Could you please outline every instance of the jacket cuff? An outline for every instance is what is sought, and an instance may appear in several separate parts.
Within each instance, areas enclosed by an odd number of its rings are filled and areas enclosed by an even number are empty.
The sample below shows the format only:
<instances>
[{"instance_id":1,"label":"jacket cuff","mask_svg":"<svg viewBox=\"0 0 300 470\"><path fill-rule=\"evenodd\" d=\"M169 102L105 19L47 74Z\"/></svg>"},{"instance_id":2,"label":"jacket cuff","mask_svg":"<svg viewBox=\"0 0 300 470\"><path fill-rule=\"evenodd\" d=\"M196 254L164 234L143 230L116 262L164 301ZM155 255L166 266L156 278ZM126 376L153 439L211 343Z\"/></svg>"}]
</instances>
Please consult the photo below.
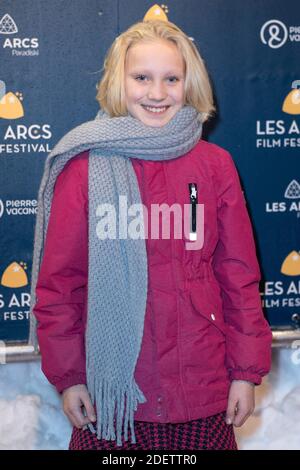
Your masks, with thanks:
<instances>
[{"instance_id":1,"label":"jacket cuff","mask_svg":"<svg viewBox=\"0 0 300 470\"><path fill-rule=\"evenodd\" d=\"M229 377L231 381L236 380L241 380L254 383L256 385L260 385L262 380L262 377L258 374L245 371L238 370L234 370L230 372Z\"/></svg>"},{"instance_id":2,"label":"jacket cuff","mask_svg":"<svg viewBox=\"0 0 300 470\"><path fill-rule=\"evenodd\" d=\"M62 393L65 389L75 385L82 384L86 385L87 384L86 375L85 373L79 373L77 374L71 375L64 378L60 380L54 384L56 388L59 393Z\"/></svg>"}]
</instances>

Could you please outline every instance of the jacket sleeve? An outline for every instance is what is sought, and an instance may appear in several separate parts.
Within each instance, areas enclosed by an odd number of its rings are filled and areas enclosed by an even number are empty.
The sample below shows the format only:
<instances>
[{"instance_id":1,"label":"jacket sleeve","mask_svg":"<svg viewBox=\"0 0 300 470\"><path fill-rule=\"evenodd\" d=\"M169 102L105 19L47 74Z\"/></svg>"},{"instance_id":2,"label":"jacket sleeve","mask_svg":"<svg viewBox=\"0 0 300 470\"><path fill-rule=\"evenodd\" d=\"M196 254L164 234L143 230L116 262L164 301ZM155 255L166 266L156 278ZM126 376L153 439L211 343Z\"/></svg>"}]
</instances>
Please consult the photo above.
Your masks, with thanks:
<instances>
[{"instance_id":1,"label":"jacket sleeve","mask_svg":"<svg viewBox=\"0 0 300 470\"><path fill-rule=\"evenodd\" d=\"M33 312L37 319L37 333L41 355L42 369L48 379L60 392L72 385L86 383L84 340L87 275L87 252L88 248L87 237L87 170L88 164L87 155L81 154L68 162L58 177L55 185L42 262L36 288L36 295L37 301L34 307Z\"/></svg>"},{"instance_id":2,"label":"jacket sleeve","mask_svg":"<svg viewBox=\"0 0 300 470\"><path fill-rule=\"evenodd\" d=\"M226 325L226 363L229 374L231 380L245 380L257 384L261 384L261 378L269 372L271 363L271 350L272 334L269 326L263 314L259 290L259 283L261 275L256 255L256 251L252 228L238 174L231 155L225 151L222 155L222 169L218 187L218 225L219 239L213 257L213 268L222 292L223 308Z\"/></svg>"}]
</instances>

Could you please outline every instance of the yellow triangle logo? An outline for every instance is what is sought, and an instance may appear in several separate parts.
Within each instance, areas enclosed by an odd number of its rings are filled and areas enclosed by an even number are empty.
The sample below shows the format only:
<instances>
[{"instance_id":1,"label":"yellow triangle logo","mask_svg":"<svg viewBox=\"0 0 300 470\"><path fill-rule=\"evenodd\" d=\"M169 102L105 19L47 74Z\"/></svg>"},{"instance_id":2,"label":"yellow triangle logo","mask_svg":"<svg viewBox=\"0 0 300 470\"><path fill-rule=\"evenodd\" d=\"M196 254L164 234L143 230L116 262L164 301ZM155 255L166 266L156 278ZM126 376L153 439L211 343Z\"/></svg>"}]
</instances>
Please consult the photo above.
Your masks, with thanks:
<instances>
[{"instance_id":1,"label":"yellow triangle logo","mask_svg":"<svg viewBox=\"0 0 300 470\"><path fill-rule=\"evenodd\" d=\"M289 276L296 276L300 275L300 251L299 253L296 251L292 251L285 259L282 264L281 269L281 273L286 275Z\"/></svg>"},{"instance_id":2,"label":"yellow triangle logo","mask_svg":"<svg viewBox=\"0 0 300 470\"><path fill-rule=\"evenodd\" d=\"M145 15L143 19L143 21L155 20L168 21L167 15L165 14L168 12L168 8L164 5L163 4L164 9L163 9L158 5L156 4L150 8Z\"/></svg>"},{"instance_id":3,"label":"yellow triangle logo","mask_svg":"<svg viewBox=\"0 0 300 470\"><path fill-rule=\"evenodd\" d=\"M20 264L16 262L13 262L6 268L2 276L1 281L1 285L7 287L13 288L22 287L26 286L28 284L28 280L27 275L22 265L26 268L26 265L23 263Z\"/></svg>"},{"instance_id":4,"label":"yellow triangle logo","mask_svg":"<svg viewBox=\"0 0 300 470\"><path fill-rule=\"evenodd\" d=\"M9 92L3 96L0 101L0 118L9 119L16 119L20 118L24 116L24 110L21 102L18 96L11 92Z\"/></svg>"},{"instance_id":5,"label":"yellow triangle logo","mask_svg":"<svg viewBox=\"0 0 300 470\"><path fill-rule=\"evenodd\" d=\"M292 89L288 94L285 99L282 107L282 111L288 114L295 115L296 115L300 114L300 87L300 80L295 80L292 84Z\"/></svg>"}]
</instances>

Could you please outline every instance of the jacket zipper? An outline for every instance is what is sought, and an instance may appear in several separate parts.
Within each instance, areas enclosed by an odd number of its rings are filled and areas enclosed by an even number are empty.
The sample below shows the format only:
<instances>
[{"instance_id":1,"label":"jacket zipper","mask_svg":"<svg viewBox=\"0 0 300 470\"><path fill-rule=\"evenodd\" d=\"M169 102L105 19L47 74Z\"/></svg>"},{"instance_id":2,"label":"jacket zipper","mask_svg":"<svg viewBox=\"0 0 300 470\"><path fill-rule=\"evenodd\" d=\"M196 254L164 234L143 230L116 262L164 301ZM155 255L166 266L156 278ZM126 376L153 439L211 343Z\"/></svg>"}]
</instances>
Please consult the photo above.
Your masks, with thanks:
<instances>
[{"instance_id":1,"label":"jacket zipper","mask_svg":"<svg viewBox=\"0 0 300 470\"><path fill-rule=\"evenodd\" d=\"M197 184L195 183L189 183L189 187L190 205L191 209L190 214L190 239L192 240L196 240L197 236L197 229L196 210L198 199Z\"/></svg>"}]
</instances>

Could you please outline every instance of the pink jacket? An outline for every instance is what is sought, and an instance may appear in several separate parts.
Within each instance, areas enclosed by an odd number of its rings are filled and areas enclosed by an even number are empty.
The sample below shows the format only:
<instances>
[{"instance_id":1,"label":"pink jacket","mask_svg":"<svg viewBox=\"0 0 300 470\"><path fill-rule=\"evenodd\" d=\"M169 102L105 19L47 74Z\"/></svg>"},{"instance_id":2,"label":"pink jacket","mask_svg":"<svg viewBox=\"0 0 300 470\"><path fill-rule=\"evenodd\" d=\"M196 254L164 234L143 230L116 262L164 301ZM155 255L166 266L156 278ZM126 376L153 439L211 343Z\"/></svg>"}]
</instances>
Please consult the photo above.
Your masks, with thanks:
<instances>
[{"instance_id":1,"label":"pink jacket","mask_svg":"<svg viewBox=\"0 0 300 470\"><path fill-rule=\"evenodd\" d=\"M226 409L230 383L234 378L259 383L270 368L271 342L271 331L263 315L258 287L260 276L251 226L236 168L229 153L216 145L201 140L190 152L174 160L157 162L132 159L140 189L143 204L150 210L150 203L187 204L191 203L189 183L196 184L199 204L204 204L204 244L201 250L185 250L185 236L180 239L146 239L149 279L147 305L142 345L135 371L136 380L147 399L146 404L140 404L135 414L135 420L158 422L183 422L213 415ZM49 381L54 384L59 392L72 385L86 383L84 337L86 314L88 239L88 151L70 160L57 179L51 211L44 254L36 290L37 302L34 309L38 322L38 335L42 359L42 368Z\"/></svg>"}]
</instances>

